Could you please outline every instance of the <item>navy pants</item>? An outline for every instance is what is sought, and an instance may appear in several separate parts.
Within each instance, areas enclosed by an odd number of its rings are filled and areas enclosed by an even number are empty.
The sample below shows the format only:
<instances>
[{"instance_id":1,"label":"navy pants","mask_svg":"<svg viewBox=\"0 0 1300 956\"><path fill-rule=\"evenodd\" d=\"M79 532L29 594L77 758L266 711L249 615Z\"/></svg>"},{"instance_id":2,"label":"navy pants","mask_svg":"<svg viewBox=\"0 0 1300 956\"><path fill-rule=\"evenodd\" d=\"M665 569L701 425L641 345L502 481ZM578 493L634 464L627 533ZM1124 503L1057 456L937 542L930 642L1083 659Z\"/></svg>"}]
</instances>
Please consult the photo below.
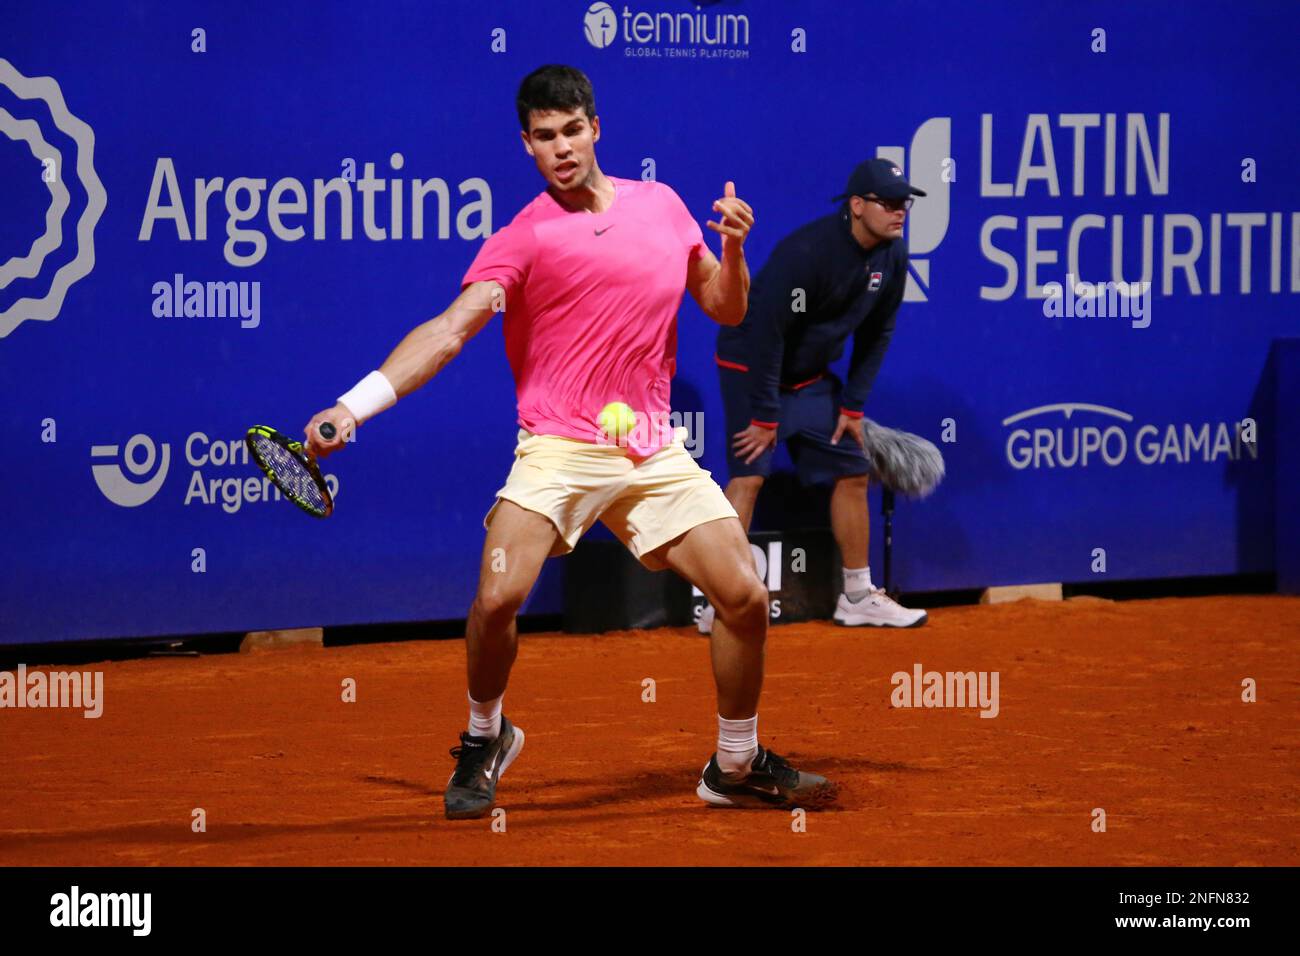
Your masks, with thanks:
<instances>
[{"instance_id":1,"label":"navy pants","mask_svg":"<svg viewBox=\"0 0 1300 956\"><path fill-rule=\"evenodd\" d=\"M831 438L838 423L842 385L833 373L828 372L819 379L798 389L782 389L780 393L781 409L777 440L786 442L800 482L804 485L829 484L840 478L867 474L871 468L861 448L849 434L842 435L839 444L831 444ZM775 445L747 465L734 451L734 435L748 427L753 417L749 400L750 376L749 372L718 365L727 429L727 461L730 478L770 475Z\"/></svg>"}]
</instances>

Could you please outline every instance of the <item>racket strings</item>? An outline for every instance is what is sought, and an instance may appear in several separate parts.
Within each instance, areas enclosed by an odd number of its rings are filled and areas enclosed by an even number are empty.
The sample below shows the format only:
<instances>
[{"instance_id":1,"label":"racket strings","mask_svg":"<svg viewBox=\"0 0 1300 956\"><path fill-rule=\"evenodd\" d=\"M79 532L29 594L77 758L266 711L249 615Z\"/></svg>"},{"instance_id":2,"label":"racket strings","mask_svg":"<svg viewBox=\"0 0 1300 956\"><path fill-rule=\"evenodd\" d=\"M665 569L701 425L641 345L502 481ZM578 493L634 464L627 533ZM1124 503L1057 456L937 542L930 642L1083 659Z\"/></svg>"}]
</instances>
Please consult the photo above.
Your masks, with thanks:
<instances>
[{"instance_id":1,"label":"racket strings","mask_svg":"<svg viewBox=\"0 0 1300 956\"><path fill-rule=\"evenodd\" d=\"M277 483L286 494L308 505L315 510L324 512L327 508L327 501L310 471L298 456L280 444L263 436L254 437L258 454L268 467Z\"/></svg>"}]
</instances>

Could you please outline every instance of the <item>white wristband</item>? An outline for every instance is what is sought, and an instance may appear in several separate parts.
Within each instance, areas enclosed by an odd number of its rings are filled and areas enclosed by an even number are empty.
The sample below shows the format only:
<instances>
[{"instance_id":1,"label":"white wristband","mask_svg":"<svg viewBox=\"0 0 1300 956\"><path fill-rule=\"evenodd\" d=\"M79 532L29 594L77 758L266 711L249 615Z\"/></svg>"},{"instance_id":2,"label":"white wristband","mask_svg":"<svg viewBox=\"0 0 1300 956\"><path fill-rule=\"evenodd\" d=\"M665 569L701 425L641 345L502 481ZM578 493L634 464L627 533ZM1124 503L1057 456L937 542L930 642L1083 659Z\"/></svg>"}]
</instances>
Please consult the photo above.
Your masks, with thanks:
<instances>
[{"instance_id":1,"label":"white wristband","mask_svg":"<svg viewBox=\"0 0 1300 956\"><path fill-rule=\"evenodd\" d=\"M382 372L375 370L370 373L347 392L338 398L356 418L358 425L394 405L397 400L397 396L390 382Z\"/></svg>"}]
</instances>

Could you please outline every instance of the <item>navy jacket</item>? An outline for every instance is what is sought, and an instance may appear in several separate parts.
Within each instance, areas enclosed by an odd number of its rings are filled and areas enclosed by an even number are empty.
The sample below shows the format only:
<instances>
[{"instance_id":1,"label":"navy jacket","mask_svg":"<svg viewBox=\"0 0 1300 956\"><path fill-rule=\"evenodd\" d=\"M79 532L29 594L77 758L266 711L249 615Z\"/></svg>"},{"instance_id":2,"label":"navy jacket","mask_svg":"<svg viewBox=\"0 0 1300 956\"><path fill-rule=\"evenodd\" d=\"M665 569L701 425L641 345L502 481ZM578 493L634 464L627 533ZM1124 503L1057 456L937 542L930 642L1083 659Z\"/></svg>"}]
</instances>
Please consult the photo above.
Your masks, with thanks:
<instances>
[{"instance_id":1,"label":"navy jacket","mask_svg":"<svg viewBox=\"0 0 1300 956\"><path fill-rule=\"evenodd\" d=\"M781 240L752 283L745 320L738 326L721 328L717 342L718 364L749 370L752 421L771 426L779 424L779 388L801 385L820 376L842 355L849 337L853 338L850 367L842 398L842 413L859 418L894 331L897 310L905 290L908 256L904 241L882 242L865 251L852 236L847 203L841 211L809 222ZM803 302L796 298L795 289L803 290Z\"/></svg>"}]
</instances>

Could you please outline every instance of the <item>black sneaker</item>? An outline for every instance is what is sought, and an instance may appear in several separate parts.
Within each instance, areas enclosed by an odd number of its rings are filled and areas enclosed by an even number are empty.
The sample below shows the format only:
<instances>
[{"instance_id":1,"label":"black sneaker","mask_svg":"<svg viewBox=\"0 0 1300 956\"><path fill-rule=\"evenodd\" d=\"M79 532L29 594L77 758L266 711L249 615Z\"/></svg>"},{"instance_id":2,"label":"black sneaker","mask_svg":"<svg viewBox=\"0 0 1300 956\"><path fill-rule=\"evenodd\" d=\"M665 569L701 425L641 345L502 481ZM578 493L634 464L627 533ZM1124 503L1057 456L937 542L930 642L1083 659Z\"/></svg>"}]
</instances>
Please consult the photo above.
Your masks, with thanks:
<instances>
[{"instance_id":1,"label":"black sneaker","mask_svg":"<svg viewBox=\"0 0 1300 956\"><path fill-rule=\"evenodd\" d=\"M495 738L475 737L464 731L460 736L461 745L450 750L450 755L457 759L457 766L449 780L445 795L445 814L448 819L470 819L482 817L491 811L495 802L495 791L498 780L507 767L516 759L524 744L524 733L502 716L500 735Z\"/></svg>"},{"instance_id":2,"label":"black sneaker","mask_svg":"<svg viewBox=\"0 0 1300 956\"><path fill-rule=\"evenodd\" d=\"M780 756L760 746L747 776L737 781L722 773L714 753L704 770L697 789L697 796L713 806L749 808L755 807L816 809L834 802L838 794L838 787L822 776L796 770Z\"/></svg>"}]
</instances>

